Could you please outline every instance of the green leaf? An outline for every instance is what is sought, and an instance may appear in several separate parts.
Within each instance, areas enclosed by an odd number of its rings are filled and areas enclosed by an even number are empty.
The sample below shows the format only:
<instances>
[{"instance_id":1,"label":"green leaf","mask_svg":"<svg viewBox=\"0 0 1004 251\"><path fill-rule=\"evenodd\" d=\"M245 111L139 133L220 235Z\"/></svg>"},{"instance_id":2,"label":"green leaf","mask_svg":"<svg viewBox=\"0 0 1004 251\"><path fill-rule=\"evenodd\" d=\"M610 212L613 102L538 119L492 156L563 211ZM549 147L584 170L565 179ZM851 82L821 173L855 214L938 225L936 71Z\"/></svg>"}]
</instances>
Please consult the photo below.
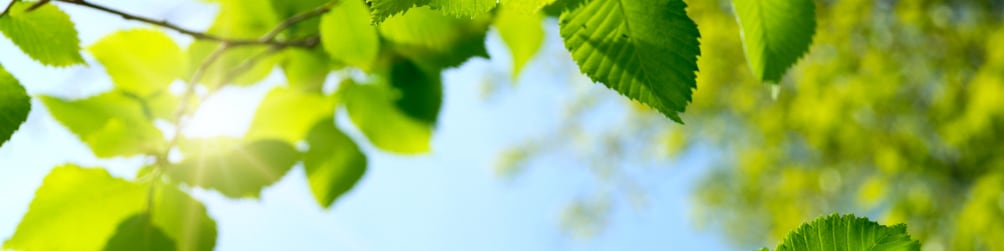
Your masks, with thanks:
<instances>
[{"instance_id":1,"label":"green leaf","mask_svg":"<svg viewBox=\"0 0 1004 251\"><path fill-rule=\"evenodd\" d=\"M432 132L432 126L410 117L398 109L394 103L401 95L387 86L376 84L363 85L349 82L344 85L343 96L346 108L352 121L370 141L376 147L390 152L402 154L412 154L428 152L430 148L430 143Z\"/></svg>"},{"instance_id":2,"label":"green leaf","mask_svg":"<svg viewBox=\"0 0 1004 251\"><path fill-rule=\"evenodd\" d=\"M30 12L24 11L35 2L17 2L11 7L10 12L0 18L0 31L29 56L45 65L54 66L66 66L83 63L83 59L80 53L80 42L73 24L68 15L52 4L45 4Z\"/></svg>"},{"instance_id":3,"label":"green leaf","mask_svg":"<svg viewBox=\"0 0 1004 251\"><path fill-rule=\"evenodd\" d=\"M377 58L380 48L380 41L376 27L370 24L370 18L369 11L363 0L341 0L340 4L322 16L320 25L322 45L332 58L353 66L359 67L365 70L369 68Z\"/></svg>"},{"instance_id":4,"label":"green leaf","mask_svg":"<svg viewBox=\"0 0 1004 251\"><path fill-rule=\"evenodd\" d=\"M159 153L166 146L166 142L159 129L155 127L145 112L141 101L117 91L113 91L80 100L66 100L49 96L41 96L40 98L54 118L59 121L88 145L97 157L104 158L152 153Z\"/></svg>"},{"instance_id":5,"label":"green leaf","mask_svg":"<svg viewBox=\"0 0 1004 251\"><path fill-rule=\"evenodd\" d=\"M335 103L333 98L324 96L318 93L304 91L282 87L278 87L269 92L261 102L249 129L245 136L246 140L275 139L282 140L290 144L294 144L304 139L309 130L322 118L333 116Z\"/></svg>"},{"instance_id":6,"label":"green leaf","mask_svg":"<svg viewBox=\"0 0 1004 251\"><path fill-rule=\"evenodd\" d=\"M136 243L133 238L114 240L115 237L124 238L129 236L116 235L116 229L131 228L138 222L130 218L140 213L151 215L154 228L160 229L166 238L173 241L178 250L190 250L211 251L215 245L216 233L215 222L209 218L201 204L175 188L167 186L158 186L151 212L145 212L150 186L112 177L102 168L83 168L73 165L63 165L53 169L43 182L13 235L4 244L3 249L26 250L78 250L87 251L108 248L106 244L118 245L120 240Z\"/></svg>"},{"instance_id":7,"label":"green leaf","mask_svg":"<svg viewBox=\"0 0 1004 251\"><path fill-rule=\"evenodd\" d=\"M25 90L13 76L9 73L0 64L0 146L10 139L13 134L27 118L31 107L30 99Z\"/></svg>"},{"instance_id":8,"label":"green leaf","mask_svg":"<svg viewBox=\"0 0 1004 251\"><path fill-rule=\"evenodd\" d=\"M395 102L397 109L412 118L430 125L434 125L437 121L442 102L442 84L440 72L430 72L422 69L413 62L406 60L400 60L392 65L389 76L389 82L392 87L400 93L400 97Z\"/></svg>"},{"instance_id":9,"label":"green leaf","mask_svg":"<svg viewBox=\"0 0 1004 251\"><path fill-rule=\"evenodd\" d=\"M86 169L71 165L66 165L54 168L43 181L14 235L4 243L4 249L29 250L100 250L112 235L118 223L135 213L141 211L144 205L146 194L142 186L111 177L104 169Z\"/></svg>"},{"instance_id":10,"label":"green leaf","mask_svg":"<svg viewBox=\"0 0 1004 251\"><path fill-rule=\"evenodd\" d=\"M311 130L307 137L309 148L304 157L304 166L310 187L317 202L324 208L330 208L335 200L353 188L366 172L367 162L366 156L360 151L355 143L335 126L333 118L329 117L318 122Z\"/></svg>"},{"instance_id":11,"label":"green leaf","mask_svg":"<svg viewBox=\"0 0 1004 251\"><path fill-rule=\"evenodd\" d=\"M519 10L508 8L502 8L496 18L494 23L503 41L509 49L512 56L512 82L516 81L523 67L537 52L541 48L544 37L544 31L542 26L543 16L539 13L526 13Z\"/></svg>"},{"instance_id":12,"label":"green leaf","mask_svg":"<svg viewBox=\"0 0 1004 251\"><path fill-rule=\"evenodd\" d=\"M148 29L136 29L117 32L107 36L88 48L89 52L101 63L117 88L144 97L167 88L171 82L182 77L187 66L185 55L173 40L162 32Z\"/></svg>"},{"instance_id":13,"label":"green leaf","mask_svg":"<svg viewBox=\"0 0 1004 251\"><path fill-rule=\"evenodd\" d=\"M166 234L170 239L174 240L178 251L213 251L216 243L217 231L216 222L207 214L207 210L201 203L187 194L168 184L159 184L155 190L155 206L152 212L154 224Z\"/></svg>"},{"instance_id":14,"label":"green leaf","mask_svg":"<svg viewBox=\"0 0 1004 251\"><path fill-rule=\"evenodd\" d=\"M654 0L650 1L628 0L611 0L607 1L593 1L573 11L562 14L560 18L560 32L566 47L583 72L595 81L600 82L626 96L654 108L673 120L682 123L678 113L684 111L687 104L691 101L692 89L696 87L697 58L700 54L698 38L699 34L696 25L685 13L686 4L681 0Z\"/></svg>"},{"instance_id":15,"label":"green leaf","mask_svg":"<svg viewBox=\"0 0 1004 251\"><path fill-rule=\"evenodd\" d=\"M798 59L807 52L815 32L815 6L813 0L733 0L737 20L741 27L744 49L751 70L759 80L775 82L779 81L787 69L793 65Z\"/></svg>"},{"instance_id":16,"label":"green leaf","mask_svg":"<svg viewBox=\"0 0 1004 251\"><path fill-rule=\"evenodd\" d=\"M442 12L454 17L472 19L489 12L497 5L497 0L429 0L429 6Z\"/></svg>"},{"instance_id":17,"label":"green leaf","mask_svg":"<svg viewBox=\"0 0 1004 251\"><path fill-rule=\"evenodd\" d=\"M558 0L500 0L500 9L504 12L508 11L508 12L524 14L537 14L540 10L549 5L557 1Z\"/></svg>"},{"instance_id":18,"label":"green leaf","mask_svg":"<svg viewBox=\"0 0 1004 251\"><path fill-rule=\"evenodd\" d=\"M428 5L430 0L367 0L370 6L373 24L377 24L381 23L389 17L403 13L412 8Z\"/></svg>"},{"instance_id":19,"label":"green leaf","mask_svg":"<svg viewBox=\"0 0 1004 251\"><path fill-rule=\"evenodd\" d=\"M166 173L173 179L190 185L217 190L226 196L234 198L249 197L258 197L263 188L276 182L288 172L300 157L298 152L288 143L277 140L264 140L249 142L241 142L236 139L202 139L188 140L181 149L184 156L184 160L167 168Z\"/></svg>"},{"instance_id":20,"label":"green leaf","mask_svg":"<svg viewBox=\"0 0 1004 251\"><path fill-rule=\"evenodd\" d=\"M392 48L398 53L407 57L431 70L435 70L457 66L474 56L489 57L484 45L485 37L490 19L464 20L446 16L427 7L413 9L403 15L387 19L379 28L382 35L392 44Z\"/></svg>"},{"instance_id":21,"label":"green leaf","mask_svg":"<svg viewBox=\"0 0 1004 251\"><path fill-rule=\"evenodd\" d=\"M333 67L328 55L323 50L319 49L308 50L297 48L290 48L285 50L283 60L279 63L290 87L300 90L321 93L325 82Z\"/></svg>"},{"instance_id":22,"label":"green leaf","mask_svg":"<svg viewBox=\"0 0 1004 251\"><path fill-rule=\"evenodd\" d=\"M906 230L906 225L900 224L891 227L878 224L863 217L857 217L853 215L843 215L833 214L828 216L821 217L809 223L804 224L794 231L788 234L775 250L780 251L799 251L803 250L826 251L852 250L891 251L903 250L908 251L920 251L920 245L918 241L912 240Z\"/></svg>"},{"instance_id":23,"label":"green leaf","mask_svg":"<svg viewBox=\"0 0 1004 251\"><path fill-rule=\"evenodd\" d=\"M172 251L177 250L174 242L162 231L154 225L148 214L139 213L128 218L118 225L116 232L108 241L103 250L106 251L132 251L136 250L159 251Z\"/></svg>"}]
</instances>

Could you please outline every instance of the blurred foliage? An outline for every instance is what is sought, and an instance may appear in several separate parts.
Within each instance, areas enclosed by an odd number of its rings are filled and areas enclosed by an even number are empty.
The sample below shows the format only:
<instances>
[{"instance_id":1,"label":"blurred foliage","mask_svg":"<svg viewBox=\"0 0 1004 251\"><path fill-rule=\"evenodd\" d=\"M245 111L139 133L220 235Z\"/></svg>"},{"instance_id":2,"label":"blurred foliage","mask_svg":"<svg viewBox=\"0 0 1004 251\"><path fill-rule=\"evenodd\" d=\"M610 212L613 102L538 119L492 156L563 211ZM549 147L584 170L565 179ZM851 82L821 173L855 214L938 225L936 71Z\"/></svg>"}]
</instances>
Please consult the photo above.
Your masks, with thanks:
<instances>
[{"instance_id":1,"label":"blurred foliage","mask_svg":"<svg viewBox=\"0 0 1004 251\"><path fill-rule=\"evenodd\" d=\"M516 166L533 162L537 154L559 151L566 147L557 142L575 142L584 159L629 159L619 165L695 154L700 158L712 159L714 167L696 189L693 212L699 225L721 229L740 246L763 246L778 240L789 230L818 215L833 212L849 212L872 216L883 224L909 223L909 233L931 250L1003 250L1004 219L1004 157L1000 154L1004 139L1004 50L996 48L1004 43L1004 1L878 1L817 1L817 31L809 52L779 83L776 97L772 97L771 85L762 84L746 66L739 29L729 1L689 1L688 13L702 31L698 81L693 103L682 117L689 124L681 126L647 120L661 115L636 104L629 104L631 114L616 119L605 131L584 140L572 134L588 116L568 116L560 124L567 132L550 139L533 139L516 148L534 149L538 153L516 151L502 156L500 170L522 170ZM567 106L584 114L606 107L607 92L580 92ZM614 167L614 174L598 170L596 177L624 174ZM608 181L620 184L637 183L631 179ZM624 151L633 147L647 150Z\"/></svg>"}]
</instances>

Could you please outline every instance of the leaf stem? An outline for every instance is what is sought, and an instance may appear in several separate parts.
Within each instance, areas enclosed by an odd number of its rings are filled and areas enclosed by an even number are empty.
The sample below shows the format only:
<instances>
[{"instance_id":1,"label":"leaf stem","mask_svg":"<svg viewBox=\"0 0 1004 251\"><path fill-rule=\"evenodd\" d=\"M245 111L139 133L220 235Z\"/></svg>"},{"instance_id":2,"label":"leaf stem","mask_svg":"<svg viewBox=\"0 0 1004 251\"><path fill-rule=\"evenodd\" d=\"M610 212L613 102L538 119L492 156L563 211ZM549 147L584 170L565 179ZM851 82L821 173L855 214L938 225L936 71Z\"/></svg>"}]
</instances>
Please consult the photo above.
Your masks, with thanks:
<instances>
[{"instance_id":1,"label":"leaf stem","mask_svg":"<svg viewBox=\"0 0 1004 251\"><path fill-rule=\"evenodd\" d=\"M7 6L3 11L4 12L0 12L0 17L2 17L9 13L10 10L16 2L20 1L18 0L11 0L9 4Z\"/></svg>"}]
</instances>

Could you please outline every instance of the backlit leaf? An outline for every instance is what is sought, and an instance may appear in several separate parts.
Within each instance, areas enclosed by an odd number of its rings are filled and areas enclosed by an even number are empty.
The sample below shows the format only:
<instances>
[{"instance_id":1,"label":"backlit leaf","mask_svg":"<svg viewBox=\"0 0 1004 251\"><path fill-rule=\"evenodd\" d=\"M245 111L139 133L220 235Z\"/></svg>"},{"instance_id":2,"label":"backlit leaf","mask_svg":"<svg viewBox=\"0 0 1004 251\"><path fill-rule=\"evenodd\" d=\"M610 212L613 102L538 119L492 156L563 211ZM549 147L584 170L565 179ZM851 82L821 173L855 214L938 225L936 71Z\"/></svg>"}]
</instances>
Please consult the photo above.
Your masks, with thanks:
<instances>
[{"instance_id":1,"label":"backlit leaf","mask_svg":"<svg viewBox=\"0 0 1004 251\"><path fill-rule=\"evenodd\" d=\"M249 140L268 139L277 139L285 141L291 144L295 144L304 138L309 130L322 118L333 116L335 103L333 98L324 96L318 93L304 91L282 87L278 87L269 92L261 102L245 138Z\"/></svg>"},{"instance_id":2,"label":"backlit leaf","mask_svg":"<svg viewBox=\"0 0 1004 251\"><path fill-rule=\"evenodd\" d=\"M198 139L188 140L182 149L184 160L167 168L166 173L175 180L194 186L217 190L224 195L235 198L246 197L257 197L263 188L276 182L286 174L299 159L299 153L288 143L278 140L264 140L249 142L242 142L237 139Z\"/></svg>"},{"instance_id":3,"label":"backlit leaf","mask_svg":"<svg viewBox=\"0 0 1004 251\"><path fill-rule=\"evenodd\" d=\"M854 250L889 251L920 251L920 245L918 241L912 240L906 229L906 225L884 226L862 217L860 218L853 215L840 215L835 214L818 218L812 222L804 224L794 231L789 233L777 247L775 251L800 251L804 250L825 251Z\"/></svg>"},{"instance_id":4,"label":"backlit leaf","mask_svg":"<svg viewBox=\"0 0 1004 251\"><path fill-rule=\"evenodd\" d=\"M573 11L562 14L560 20L560 32L565 44L582 71L594 81L600 82L626 96L654 108L675 121L683 123L678 114L683 111L691 100L692 90L696 85L697 57L700 53L698 40L699 34L696 25L685 13L686 4L681 0L659 0L647 1L625 0L593 1Z\"/></svg>"},{"instance_id":5,"label":"backlit leaf","mask_svg":"<svg viewBox=\"0 0 1004 251\"><path fill-rule=\"evenodd\" d=\"M162 32L148 29L136 29L117 32L107 36L88 48L88 50L103 66L117 88L144 97L167 88L172 81L183 77L187 64L185 55L173 40Z\"/></svg>"},{"instance_id":6,"label":"backlit leaf","mask_svg":"<svg viewBox=\"0 0 1004 251\"><path fill-rule=\"evenodd\" d=\"M429 3L430 0L367 0L370 6L372 18L372 23L377 24L381 23L389 17L403 13L412 8L423 6Z\"/></svg>"},{"instance_id":7,"label":"backlit leaf","mask_svg":"<svg viewBox=\"0 0 1004 251\"><path fill-rule=\"evenodd\" d=\"M5 143L27 118L29 112L31 108L30 100L25 90L13 76L9 73L0 64L0 147Z\"/></svg>"},{"instance_id":8,"label":"backlit leaf","mask_svg":"<svg viewBox=\"0 0 1004 251\"><path fill-rule=\"evenodd\" d=\"M304 166L311 189L316 200L323 207L328 208L341 196L353 188L366 172L367 162L366 156L360 151L355 143L335 126L333 118L329 117L318 122L311 130L307 138L309 148L304 157Z\"/></svg>"},{"instance_id":9,"label":"backlit leaf","mask_svg":"<svg viewBox=\"0 0 1004 251\"><path fill-rule=\"evenodd\" d=\"M53 169L43 181L14 235L4 243L4 249L23 250L115 250L122 245L128 247L143 243L138 233L130 231L115 231L143 229L145 225L158 230L160 236L153 240L164 246L164 239L171 240L176 250L189 251L210 251L214 248L216 239L216 223L208 216L204 207L186 194L173 187L162 185L157 187L152 209L146 212L150 185L131 182L110 176L103 168L83 168L73 165L64 165ZM128 248L124 250L145 250L147 249ZM140 215L151 218L135 218Z\"/></svg>"},{"instance_id":10,"label":"backlit leaf","mask_svg":"<svg viewBox=\"0 0 1004 251\"><path fill-rule=\"evenodd\" d=\"M543 15L539 13L526 13L510 8L502 8L496 17L494 24L500 35L503 41L507 46L512 56L512 81L516 82L520 72L525 64L535 55L542 45L544 36L544 31L542 25Z\"/></svg>"},{"instance_id":11,"label":"backlit leaf","mask_svg":"<svg viewBox=\"0 0 1004 251\"><path fill-rule=\"evenodd\" d=\"M161 152L167 143L159 130L154 126L139 100L117 91L113 91L80 100L66 100L49 96L41 96L40 98L54 118L61 123L88 145L96 156L103 158Z\"/></svg>"},{"instance_id":12,"label":"backlit leaf","mask_svg":"<svg viewBox=\"0 0 1004 251\"><path fill-rule=\"evenodd\" d=\"M285 51L280 65L287 80L288 85L292 88L304 91L316 92L320 93L328 76L331 72L333 67L328 55L321 49L317 48L310 50L295 48L290 48Z\"/></svg>"},{"instance_id":13,"label":"backlit leaf","mask_svg":"<svg viewBox=\"0 0 1004 251\"><path fill-rule=\"evenodd\" d=\"M472 19L490 11L497 5L497 0L429 0L429 6L451 16L461 18Z\"/></svg>"},{"instance_id":14,"label":"backlit leaf","mask_svg":"<svg viewBox=\"0 0 1004 251\"><path fill-rule=\"evenodd\" d=\"M376 27L371 25L369 11L363 0L341 0L340 4L321 17L321 33L322 45L332 58L353 66L368 69L377 57L380 49L380 41Z\"/></svg>"},{"instance_id":15,"label":"backlit leaf","mask_svg":"<svg viewBox=\"0 0 1004 251\"><path fill-rule=\"evenodd\" d=\"M53 66L66 66L83 63L83 59L80 54L80 42L73 24L68 15L52 4L46 4L26 13L27 8L34 4L34 2L18 2L13 5L8 13L0 18L0 31L29 56L43 64Z\"/></svg>"},{"instance_id":16,"label":"backlit leaf","mask_svg":"<svg viewBox=\"0 0 1004 251\"><path fill-rule=\"evenodd\" d=\"M446 16L427 7L413 8L403 15L390 18L380 25L380 32L392 45L393 49L398 53L407 57L429 69L439 69L457 66L475 56L488 57L484 44L489 19L464 20Z\"/></svg>"},{"instance_id":17,"label":"backlit leaf","mask_svg":"<svg viewBox=\"0 0 1004 251\"><path fill-rule=\"evenodd\" d=\"M786 70L794 64L801 56L807 52L815 32L815 6L813 0L733 0L734 7L738 21L742 29L742 35L745 54L751 70L757 78L763 81L778 82Z\"/></svg>"},{"instance_id":18,"label":"backlit leaf","mask_svg":"<svg viewBox=\"0 0 1004 251\"><path fill-rule=\"evenodd\" d=\"M373 145L380 149L395 153L406 154L424 153L429 151L432 132L431 125L410 117L398 109L394 103L400 94L393 91L390 87L377 84L369 84L363 85L350 82L345 85L343 96L346 108L353 123L357 126Z\"/></svg>"}]
</instances>

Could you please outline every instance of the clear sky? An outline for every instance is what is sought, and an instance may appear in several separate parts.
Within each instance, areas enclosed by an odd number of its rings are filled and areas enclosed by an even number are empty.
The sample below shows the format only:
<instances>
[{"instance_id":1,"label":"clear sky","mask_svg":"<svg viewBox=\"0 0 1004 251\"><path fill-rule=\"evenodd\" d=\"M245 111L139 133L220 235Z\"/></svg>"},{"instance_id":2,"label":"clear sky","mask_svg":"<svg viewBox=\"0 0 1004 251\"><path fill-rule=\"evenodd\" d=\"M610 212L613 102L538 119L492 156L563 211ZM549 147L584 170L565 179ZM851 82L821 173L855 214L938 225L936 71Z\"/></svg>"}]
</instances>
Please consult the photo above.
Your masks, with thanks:
<instances>
[{"instance_id":1,"label":"clear sky","mask_svg":"<svg viewBox=\"0 0 1004 251\"><path fill-rule=\"evenodd\" d=\"M558 130L563 104L574 96L573 87L619 99L617 94L598 85L583 85L574 65L562 47L552 19L544 51L529 66L517 85L509 85L509 55L496 34L490 34L488 45L492 60L476 59L445 74L445 99L430 155L404 156L382 153L363 143L370 160L368 172L360 183L329 210L320 209L311 196L301 167L296 167L277 184L265 190L260 200L231 200L211 191L195 190L192 194L204 202L219 225L218 250L725 250L729 248L717 231L696 229L690 218L692 188L708 167L707 155L698 150L675 160L656 163L652 166L632 166L628 162L616 168L642 173L640 180L648 203L641 207L632 206L624 199L613 199L608 224L592 239L571 238L561 227L562 210L576 199L587 196L603 184L572 155L556 154L531 162L527 169L512 179L499 176L493 168L500 152L532 137L546 137ZM144 160L139 158L101 160L94 157L83 143L54 120L39 101L35 101L27 122L0 151L0 240L11 236L44 176L56 165L71 162L87 166L101 166L124 178L131 175ZM112 85L100 66L85 54L90 65L59 69L42 67L22 54L7 39L0 39L0 61L33 95L46 94L68 97L84 97L105 91ZM257 103L269 88L282 83L281 75L274 73L258 87L224 90L198 112L188 133L198 135L241 135L250 121ZM94 1L145 16L166 19L188 28L205 29L216 9L195 1ZM145 26L75 6L62 6L76 23L84 46L118 29ZM597 117L621 118L625 108L622 102L618 107L598 111ZM339 125L361 140L342 115ZM170 33L182 46L190 42L190 38ZM503 86L486 98L485 86Z\"/></svg>"}]
</instances>

